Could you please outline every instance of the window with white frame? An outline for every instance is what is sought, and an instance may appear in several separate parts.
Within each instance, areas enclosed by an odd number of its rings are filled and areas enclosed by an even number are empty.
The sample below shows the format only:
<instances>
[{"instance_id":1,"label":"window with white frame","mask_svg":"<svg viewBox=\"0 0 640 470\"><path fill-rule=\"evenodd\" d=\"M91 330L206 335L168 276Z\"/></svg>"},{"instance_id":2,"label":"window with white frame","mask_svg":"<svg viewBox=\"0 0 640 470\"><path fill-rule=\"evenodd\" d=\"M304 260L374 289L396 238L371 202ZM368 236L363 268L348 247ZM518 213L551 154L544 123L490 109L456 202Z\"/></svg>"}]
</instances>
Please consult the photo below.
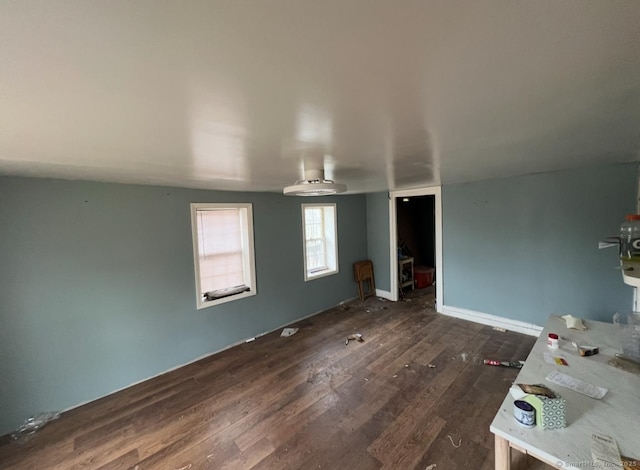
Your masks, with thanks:
<instances>
[{"instance_id":1,"label":"window with white frame","mask_svg":"<svg viewBox=\"0 0 640 470\"><path fill-rule=\"evenodd\" d=\"M199 309L246 297L256 294L256 283L253 238L253 226L252 205L248 203L192 203L191 209L197 305Z\"/></svg>"},{"instance_id":2,"label":"window with white frame","mask_svg":"<svg viewBox=\"0 0 640 470\"><path fill-rule=\"evenodd\" d=\"M337 218L336 204L302 204L304 263L304 269L305 281L333 274L338 272Z\"/></svg>"}]
</instances>

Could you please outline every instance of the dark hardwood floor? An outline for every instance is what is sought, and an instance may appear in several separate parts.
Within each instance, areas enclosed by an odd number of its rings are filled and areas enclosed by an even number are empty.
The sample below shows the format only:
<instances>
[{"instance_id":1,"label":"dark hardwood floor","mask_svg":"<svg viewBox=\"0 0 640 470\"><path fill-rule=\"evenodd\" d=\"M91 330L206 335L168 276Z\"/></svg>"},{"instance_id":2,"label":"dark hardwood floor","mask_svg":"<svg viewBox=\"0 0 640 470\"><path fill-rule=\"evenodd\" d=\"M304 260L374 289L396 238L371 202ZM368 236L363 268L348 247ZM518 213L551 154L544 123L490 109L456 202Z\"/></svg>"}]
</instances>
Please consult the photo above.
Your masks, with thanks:
<instances>
[{"instance_id":1,"label":"dark hardwood floor","mask_svg":"<svg viewBox=\"0 0 640 470\"><path fill-rule=\"evenodd\" d=\"M296 335L283 339L275 332L70 411L32 435L13 441L5 437L0 445L0 469L184 469L424 469L435 463L437 469L493 469L493 437L488 427L518 370L481 365L482 358L509 360L525 359L534 342L534 338L439 315L434 312L432 288L411 294L410 301L394 303L371 298L350 303L348 309L335 308L293 325L301 329ZM365 341L344 343L347 335L361 332Z\"/></svg>"}]
</instances>

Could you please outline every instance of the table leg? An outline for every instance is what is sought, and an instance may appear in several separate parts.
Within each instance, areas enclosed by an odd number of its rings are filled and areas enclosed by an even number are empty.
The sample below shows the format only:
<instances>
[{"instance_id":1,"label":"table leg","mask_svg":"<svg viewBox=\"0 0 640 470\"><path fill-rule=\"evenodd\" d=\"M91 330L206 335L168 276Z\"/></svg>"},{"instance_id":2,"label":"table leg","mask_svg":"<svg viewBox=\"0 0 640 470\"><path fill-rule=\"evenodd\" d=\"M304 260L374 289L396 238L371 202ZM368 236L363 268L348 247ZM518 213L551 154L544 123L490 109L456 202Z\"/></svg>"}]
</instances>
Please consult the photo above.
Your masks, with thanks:
<instances>
[{"instance_id":1,"label":"table leg","mask_svg":"<svg viewBox=\"0 0 640 470\"><path fill-rule=\"evenodd\" d=\"M495 470L511 470L511 449L509 443L509 441L495 434Z\"/></svg>"}]
</instances>

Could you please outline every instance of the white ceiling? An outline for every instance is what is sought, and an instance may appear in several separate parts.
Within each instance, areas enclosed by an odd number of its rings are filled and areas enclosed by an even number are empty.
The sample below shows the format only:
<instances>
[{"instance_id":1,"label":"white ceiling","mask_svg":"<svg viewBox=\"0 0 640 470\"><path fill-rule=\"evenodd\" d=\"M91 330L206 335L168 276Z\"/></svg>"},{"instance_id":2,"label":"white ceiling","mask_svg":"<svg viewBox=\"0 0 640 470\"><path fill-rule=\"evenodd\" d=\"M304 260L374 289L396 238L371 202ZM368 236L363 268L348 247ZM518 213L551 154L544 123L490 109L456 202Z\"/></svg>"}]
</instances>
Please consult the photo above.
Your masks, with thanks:
<instances>
[{"instance_id":1,"label":"white ceiling","mask_svg":"<svg viewBox=\"0 0 640 470\"><path fill-rule=\"evenodd\" d=\"M352 193L486 179L610 162L640 160L640 0L469 0L229 0L225 1L99 0L0 0L0 173L9 174L237 190L276 191L302 177L302 162L315 166L324 161L328 176L348 185Z\"/></svg>"}]
</instances>

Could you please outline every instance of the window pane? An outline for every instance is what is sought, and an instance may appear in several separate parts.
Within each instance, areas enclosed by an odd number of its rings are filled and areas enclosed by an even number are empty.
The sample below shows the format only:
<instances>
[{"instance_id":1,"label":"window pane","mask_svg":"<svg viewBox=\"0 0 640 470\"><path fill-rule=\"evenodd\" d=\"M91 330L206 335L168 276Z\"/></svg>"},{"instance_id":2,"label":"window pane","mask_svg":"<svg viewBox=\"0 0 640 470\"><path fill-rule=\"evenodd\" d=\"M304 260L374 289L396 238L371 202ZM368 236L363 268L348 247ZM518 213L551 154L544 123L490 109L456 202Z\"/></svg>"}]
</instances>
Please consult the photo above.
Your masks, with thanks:
<instances>
[{"instance_id":1,"label":"window pane","mask_svg":"<svg viewBox=\"0 0 640 470\"><path fill-rule=\"evenodd\" d=\"M326 248L324 240L309 240L306 244L307 270L314 270L326 267Z\"/></svg>"},{"instance_id":2,"label":"window pane","mask_svg":"<svg viewBox=\"0 0 640 470\"><path fill-rule=\"evenodd\" d=\"M197 210L198 220L199 239L200 287L201 293L244 284L245 275L243 265L241 216L240 209L225 209L223 210Z\"/></svg>"},{"instance_id":3,"label":"window pane","mask_svg":"<svg viewBox=\"0 0 640 470\"><path fill-rule=\"evenodd\" d=\"M336 211L335 204L321 205L303 205L304 245L305 267L305 280L337 272L337 251L336 228Z\"/></svg>"}]
</instances>

